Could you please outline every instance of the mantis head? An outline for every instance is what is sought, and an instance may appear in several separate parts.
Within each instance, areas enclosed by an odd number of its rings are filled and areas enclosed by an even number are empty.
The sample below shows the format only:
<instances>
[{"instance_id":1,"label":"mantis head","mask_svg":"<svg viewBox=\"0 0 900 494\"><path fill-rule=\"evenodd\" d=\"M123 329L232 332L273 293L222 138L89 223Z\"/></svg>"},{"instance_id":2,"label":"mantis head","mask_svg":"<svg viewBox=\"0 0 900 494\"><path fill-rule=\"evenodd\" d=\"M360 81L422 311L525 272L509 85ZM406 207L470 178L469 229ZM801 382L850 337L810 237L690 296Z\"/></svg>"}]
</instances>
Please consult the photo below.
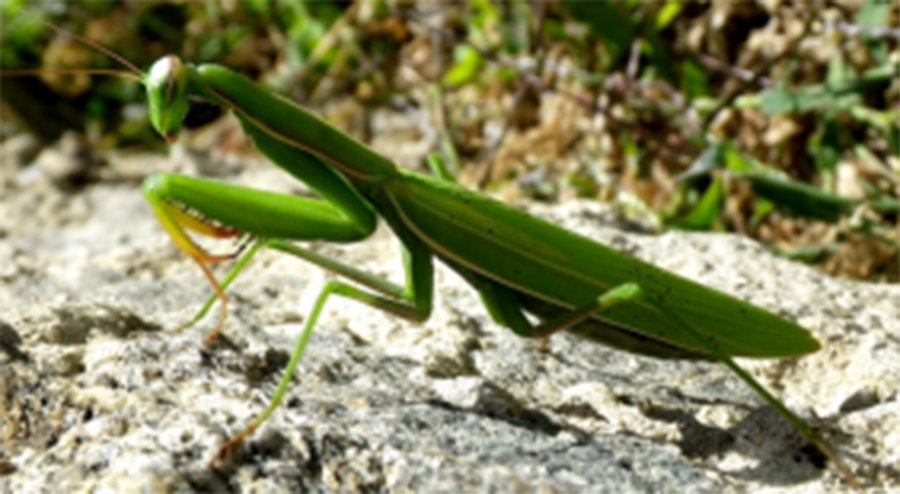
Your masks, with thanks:
<instances>
[{"instance_id":1,"label":"mantis head","mask_svg":"<svg viewBox=\"0 0 900 494\"><path fill-rule=\"evenodd\" d=\"M184 63L176 56L168 55L155 62L143 79L147 92L150 118L152 125L163 138L171 142L180 130L189 107L188 94L188 70Z\"/></svg>"},{"instance_id":2,"label":"mantis head","mask_svg":"<svg viewBox=\"0 0 900 494\"><path fill-rule=\"evenodd\" d=\"M142 83L146 87L151 124L164 139L171 142L180 130L189 108L188 93L190 70L176 55L168 55L155 62L146 74L124 57L96 42L68 31L51 23L44 22L46 26L62 35L70 37L79 42L105 54L122 65L127 70L99 69L89 69L51 68L0 71L1 77L20 76L34 76L42 73L107 75L125 78Z\"/></svg>"}]
</instances>

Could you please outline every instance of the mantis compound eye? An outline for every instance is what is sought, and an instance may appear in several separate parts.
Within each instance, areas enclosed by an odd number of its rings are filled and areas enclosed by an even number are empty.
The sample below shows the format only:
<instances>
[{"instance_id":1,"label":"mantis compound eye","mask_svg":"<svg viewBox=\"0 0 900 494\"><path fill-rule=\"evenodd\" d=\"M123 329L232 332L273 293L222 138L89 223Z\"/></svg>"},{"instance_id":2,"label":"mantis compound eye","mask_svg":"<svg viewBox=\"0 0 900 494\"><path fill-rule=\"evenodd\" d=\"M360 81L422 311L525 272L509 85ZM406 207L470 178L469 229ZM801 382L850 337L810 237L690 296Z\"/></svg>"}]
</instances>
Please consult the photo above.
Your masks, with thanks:
<instances>
[{"instance_id":1,"label":"mantis compound eye","mask_svg":"<svg viewBox=\"0 0 900 494\"><path fill-rule=\"evenodd\" d=\"M188 72L183 62L177 57L173 55L168 55L154 63L145 78L145 84L148 96L149 111L151 123L158 133L168 141L171 141L180 130L189 106L187 95Z\"/></svg>"}]
</instances>

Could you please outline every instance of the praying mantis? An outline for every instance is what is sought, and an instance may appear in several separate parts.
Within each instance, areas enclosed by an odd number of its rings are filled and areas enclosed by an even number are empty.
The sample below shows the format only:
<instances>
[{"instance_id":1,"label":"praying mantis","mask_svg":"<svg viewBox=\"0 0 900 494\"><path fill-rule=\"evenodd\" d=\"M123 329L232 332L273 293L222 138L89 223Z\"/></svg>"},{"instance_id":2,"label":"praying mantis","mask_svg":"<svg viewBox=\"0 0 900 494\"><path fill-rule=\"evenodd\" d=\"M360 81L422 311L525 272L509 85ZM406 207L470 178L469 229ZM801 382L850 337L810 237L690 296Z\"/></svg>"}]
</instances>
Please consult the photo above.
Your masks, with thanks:
<instances>
[{"instance_id":1,"label":"praying mantis","mask_svg":"<svg viewBox=\"0 0 900 494\"><path fill-rule=\"evenodd\" d=\"M152 127L168 142L176 139L192 98L203 99L231 111L262 156L317 192L319 199L279 194L177 174L157 173L145 178L142 191L161 225L178 248L197 263L215 292L187 326L203 318L216 300L219 304L219 322L206 338L210 342L222 331L227 315L227 289L262 249L272 249L303 259L338 275L319 291L274 394L263 411L219 449L212 462L224 460L263 424L280 405L324 308L331 296L340 296L418 323L427 320L432 310L434 261L438 259L460 275L479 295L492 320L524 337L545 338L564 330L600 344L659 358L714 360L724 364L790 422L804 437L817 446L852 484L853 476L821 436L735 362L732 357L775 358L798 356L817 350L820 344L803 327L767 311L634 258L459 185L437 160L431 162L435 177L404 169L300 107L225 67L210 64L194 66L171 54L155 62L145 74L127 63L133 77L145 85ZM298 241L360 242L372 234L379 220L384 221L400 242L406 284L400 285L294 243ZM212 255L194 240L195 235L222 238L248 236L254 240L249 248L235 255ZM210 268L211 263L237 261L220 283Z\"/></svg>"}]
</instances>

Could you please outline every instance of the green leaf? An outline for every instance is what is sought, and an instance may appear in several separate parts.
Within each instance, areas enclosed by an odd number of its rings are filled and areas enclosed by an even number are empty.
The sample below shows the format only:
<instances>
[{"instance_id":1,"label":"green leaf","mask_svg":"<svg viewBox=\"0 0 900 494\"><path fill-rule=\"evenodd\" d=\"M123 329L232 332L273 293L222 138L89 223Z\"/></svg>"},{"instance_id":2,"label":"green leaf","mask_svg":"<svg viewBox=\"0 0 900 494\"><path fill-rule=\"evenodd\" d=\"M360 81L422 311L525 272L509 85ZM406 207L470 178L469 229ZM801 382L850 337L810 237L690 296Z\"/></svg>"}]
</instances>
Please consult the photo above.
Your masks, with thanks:
<instances>
[{"instance_id":1,"label":"green leaf","mask_svg":"<svg viewBox=\"0 0 900 494\"><path fill-rule=\"evenodd\" d=\"M755 228L771 213L776 209L772 202L762 198L758 198L754 203L754 209L752 217L749 223L750 228Z\"/></svg>"},{"instance_id":2,"label":"green leaf","mask_svg":"<svg viewBox=\"0 0 900 494\"><path fill-rule=\"evenodd\" d=\"M490 30L499 20L500 15L496 6L488 0L469 0L468 4L471 26L480 31Z\"/></svg>"},{"instance_id":3,"label":"green leaf","mask_svg":"<svg viewBox=\"0 0 900 494\"><path fill-rule=\"evenodd\" d=\"M827 118L821 122L815 134L808 144L808 152L812 155L819 170L833 170L837 166L842 154L842 147L840 143L841 129L833 118Z\"/></svg>"},{"instance_id":4,"label":"green leaf","mask_svg":"<svg viewBox=\"0 0 900 494\"><path fill-rule=\"evenodd\" d=\"M888 24L892 0L865 0L857 15L856 20L857 24L864 27L886 27Z\"/></svg>"},{"instance_id":5,"label":"green leaf","mask_svg":"<svg viewBox=\"0 0 900 494\"><path fill-rule=\"evenodd\" d=\"M483 64L483 59L480 53L475 49L468 45L459 45L454 48L454 65L444 74L443 81L445 84L458 87L468 83L476 78Z\"/></svg>"},{"instance_id":6,"label":"green leaf","mask_svg":"<svg viewBox=\"0 0 900 494\"><path fill-rule=\"evenodd\" d=\"M890 11L893 0L866 0L863 3L856 17L856 23L862 27L876 27L874 28L888 27L890 19ZM868 47L873 59L881 63L888 62L888 49L885 40L871 37L866 35L861 35L862 39Z\"/></svg>"},{"instance_id":7,"label":"green leaf","mask_svg":"<svg viewBox=\"0 0 900 494\"><path fill-rule=\"evenodd\" d=\"M768 249L775 255L796 261L807 263L817 263L836 250L834 246L829 244L824 245L818 245L806 246L794 249L788 250L771 247Z\"/></svg>"},{"instance_id":8,"label":"green leaf","mask_svg":"<svg viewBox=\"0 0 900 494\"><path fill-rule=\"evenodd\" d=\"M851 108L850 115L861 122L865 123L874 127L883 133L884 137L888 144L889 152L893 155L900 155L900 109L893 109L882 111L869 108L858 105Z\"/></svg>"},{"instance_id":9,"label":"green leaf","mask_svg":"<svg viewBox=\"0 0 900 494\"><path fill-rule=\"evenodd\" d=\"M688 169L677 176L676 180L681 181L700 176L704 176L713 170L722 167L724 160L725 148L729 145L724 141L717 141L706 148L695 160Z\"/></svg>"},{"instance_id":10,"label":"green leaf","mask_svg":"<svg viewBox=\"0 0 900 494\"><path fill-rule=\"evenodd\" d=\"M670 81L673 85L679 82L676 75L676 67L675 62L666 44L659 38L655 32L651 31L643 33L643 38L640 45L642 53L650 59L651 67L657 70L661 78Z\"/></svg>"},{"instance_id":11,"label":"green leaf","mask_svg":"<svg viewBox=\"0 0 900 494\"><path fill-rule=\"evenodd\" d=\"M761 94L760 104L760 108L763 113L769 116L787 114L795 112L797 107L794 96L786 89L779 88L765 91Z\"/></svg>"},{"instance_id":12,"label":"green leaf","mask_svg":"<svg viewBox=\"0 0 900 494\"><path fill-rule=\"evenodd\" d=\"M704 193L702 197L691 211L684 217L675 223L678 227L686 229L704 231L713 229L717 220L719 217L724 199L724 183L721 175L716 177Z\"/></svg>"},{"instance_id":13,"label":"green leaf","mask_svg":"<svg viewBox=\"0 0 900 494\"><path fill-rule=\"evenodd\" d=\"M667 27L681 12L684 4L678 0L668 0L664 6L660 10L657 14L655 20L655 27L657 31L661 31Z\"/></svg>"},{"instance_id":14,"label":"green leaf","mask_svg":"<svg viewBox=\"0 0 900 494\"><path fill-rule=\"evenodd\" d=\"M799 216L831 222L836 222L844 215L849 214L859 201L838 196L815 187L767 172L746 172L740 176L748 179L751 183L754 191L757 195L771 201L778 208Z\"/></svg>"},{"instance_id":15,"label":"green leaf","mask_svg":"<svg viewBox=\"0 0 900 494\"><path fill-rule=\"evenodd\" d=\"M606 42L612 59L615 60L627 54L635 37L635 27L627 12L620 3L612 2L562 2L561 7L568 13L570 18L586 24L594 35Z\"/></svg>"},{"instance_id":16,"label":"green leaf","mask_svg":"<svg viewBox=\"0 0 900 494\"><path fill-rule=\"evenodd\" d=\"M891 213L895 214L900 213L900 200L897 199L886 194L882 194L875 197L868 199L867 202L870 207L875 210L884 213Z\"/></svg>"},{"instance_id":17,"label":"green leaf","mask_svg":"<svg viewBox=\"0 0 900 494\"><path fill-rule=\"evenodd\" d=\"M837 86L855 78L857 75L853 67L847 64L840 52L835 52L829 61L828 72L826 78L826 82L831 86Z\"/></svg>"},{"instance_id":18,"label":"green leaf","mask_svg":"<svg viewBox=\"0 0 900 494\"><path fill-rule=\"evenodd\" d=\"M47 29L44 24L47 17L45 13L39 10L19 12L27 6L26 2L15 0L7 4L0 0L0 40L0 66L7 68L27 66L27 61L39 39L47 34Z\"/></svg>"},{"instance_id":19,"label":"green leaf","mask_svg":"<svg viewBox=\"0 0 900 494\"><path fill-rule=\"evenodd\" d=\"M854 78L835 84L814 84L791 90L781 87L764 91L760 95L760 108L766 115L771 116L821 109L840 110L851 108L858 103L862 92L871 85L889 81L893 79L896 68L889 65L884 65L868 71L860 77Z\"/></svg>"},{"instance_id":20,"label":"green leaf","mask_svg":"<svg viewBox=\"0 0 900 494\"><path fill-rule=\"evenodd\" d=\"M723 152L725 168L730 171L736 174L740 174L758 169L761 165L760 165L737 150L730 143L725 142L722 152Z\"/></svg>"},{"instance_id":21,"label":"green leaf","mask_svg":"<svg viewBox=\"0 0 900 494\"><path fill-rule=\"evenodd\" d=\"M269 5L267 0L243 0L244 5L247 9L250 12L257 15L263 15L268 13L268 9Z\"/></svg>"},{"instance_id":22,"label":"green leaf","mask_svg":"<svg viewBox=\"0 0 900 494\"><path fill-rule=\"evenodd\" d=\"M681 65L681 92L690 100L710 94L706 73L703 69L691 60L685 60Z\"/></svg>"},{"instance_id":23,"label":"green leaf","mask_svg":"<svg viewBox=\"0 0 900 494\"><path fill-rule=\"evenodd\" d=\"M499 26L501 35L503 50L508 53L517 53L521 51L528 51L529 35L529 24L528 20L530 11L530 6L523 0L507 0L503 5L503 19Z\"/></svg>"}]
</instances>

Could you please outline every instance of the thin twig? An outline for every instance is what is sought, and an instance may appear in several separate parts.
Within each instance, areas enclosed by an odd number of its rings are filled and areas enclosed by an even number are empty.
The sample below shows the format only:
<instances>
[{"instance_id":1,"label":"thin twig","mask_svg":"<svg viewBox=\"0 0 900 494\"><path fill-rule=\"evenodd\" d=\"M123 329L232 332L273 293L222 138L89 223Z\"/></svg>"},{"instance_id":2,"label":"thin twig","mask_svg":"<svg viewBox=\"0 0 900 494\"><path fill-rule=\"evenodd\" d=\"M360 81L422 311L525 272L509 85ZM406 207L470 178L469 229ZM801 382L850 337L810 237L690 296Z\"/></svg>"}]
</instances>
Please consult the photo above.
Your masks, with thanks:
<instances>
[{"instance_id":1,"label":"thin twig","mask_svg":"<svg viewBox=\"0 0 900 494\"><path fill-rule=\"evenodd\" d=\"M754 81L763 87L767 87L771 85L769 78L764 76L755 76L753 72L743 68L730 65L723 62L707 54L699 54L697 58L700 63L705 67L712 70L725 73L733 77L741 80L747 83L753 83Z\"/></svg>"},{"instance_id":2,"label":"thin twig","mask_svg":"<svg viewBox=\"0 0 900 494\"><path fill-rule=\"evenodd\" d=\"M900 40L900 29L880 26L862 26L841 21L834 22L827 20L824 23L824 30L827 32L835 31L848 36L861 36L871 38L882 38Z\"/></svg>"}]
</instances>

